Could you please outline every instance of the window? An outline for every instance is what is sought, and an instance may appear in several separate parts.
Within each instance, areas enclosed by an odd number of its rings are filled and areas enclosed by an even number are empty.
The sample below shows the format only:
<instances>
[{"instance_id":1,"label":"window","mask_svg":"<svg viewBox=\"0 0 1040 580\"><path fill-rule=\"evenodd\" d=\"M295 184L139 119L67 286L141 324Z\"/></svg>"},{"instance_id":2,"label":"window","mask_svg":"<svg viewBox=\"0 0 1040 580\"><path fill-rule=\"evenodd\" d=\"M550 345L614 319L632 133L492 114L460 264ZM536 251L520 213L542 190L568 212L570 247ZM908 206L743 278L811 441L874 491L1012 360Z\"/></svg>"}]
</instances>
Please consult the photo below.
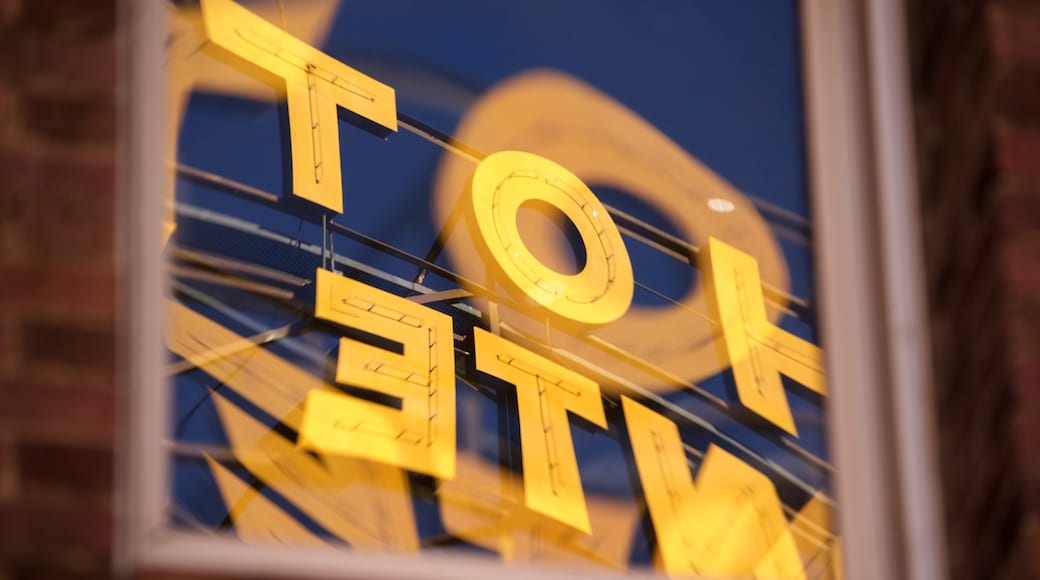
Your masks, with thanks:
<instances>
[{"instance_id":1,"label":"window","mask_svg":"<svg viewBox=\"0 0 1040 580\"><path fill-rule=\"evenodd\" d=\"M139 386L132 409L131 514L127 552L140 565L222 566L401 577L412 571L481 577L500 562L558 570L637 571L729 577L838 577L839 550L891 549L840 543L833 512L845 508L844 531L891 528L905 489L885 483L900 471L878 453L906 442L884 440L881 405L899 363L881 349L884 330L874 317L898 315L874 292L892 272L867 264L869 188L886 173L867 164L858 114L872 104L841 91L861 81L844 67L859 45L822 30L848 10L782 3L675 3L658 12L622 2L489 7L479 1L401 6L383 2L154 2L138 6L137 31L167 38L163 48L140 36L140 75L153 74L161 53L165 91L136 103L134 179L142 263L133 369ZM852 501L874 508L871 522ZM855 482L866 471L877 483Z\"/></svg>"}]
</instances>

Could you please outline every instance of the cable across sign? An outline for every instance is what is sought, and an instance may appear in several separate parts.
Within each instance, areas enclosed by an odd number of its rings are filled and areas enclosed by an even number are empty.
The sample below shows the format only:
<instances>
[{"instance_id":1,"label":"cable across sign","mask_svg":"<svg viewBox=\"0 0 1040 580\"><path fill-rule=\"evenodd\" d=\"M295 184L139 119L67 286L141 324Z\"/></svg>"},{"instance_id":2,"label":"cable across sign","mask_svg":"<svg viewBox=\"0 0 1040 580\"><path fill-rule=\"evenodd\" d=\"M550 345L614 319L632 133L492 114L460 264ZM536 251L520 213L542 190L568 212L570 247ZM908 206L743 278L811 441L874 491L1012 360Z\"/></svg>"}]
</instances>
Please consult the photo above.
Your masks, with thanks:
<instances>
[{"instance_id":1,"label":"cable across sign","mask_svg":"<svg viewBox=\"0 0 1040 580\"><path fill-rule=\"evenodd\" d=\"M540 71L504 84L475 105L452 139L399 112L396 89L339 61L231 0L199 0L204 50L211 58L260 79L285 100L284 125L291 161L284 176L292 201L180 164L174 176L238 191L265 208L289 207L321 231L320 264L303 274L280 272L273 257L264 268L222 263L253 282L175 267L174 297L168 301L167 347L178 357L173 375L197 371L220 382L208 392L235 462L204 451L205 464L227 507L226 520L243 539L277 538L290 543L322 543L329 535L361 548L413 551L425 546L422 520L433 517L446 534L511 558L540 538L579 559L626 568L620 529L637 527L639 506L645 506L654 561L670 574L804 579L821 541L803 529L830 527L826 494L755 450L759 440L782 442L816 467L824 461L798 447L799 430L789 391L804 401L827 395L821 350L812 341L780 326L782 313L804 306L787 292L786 265L769 228L751 201L627 108L569 76ZM341 119L385 139L403 126L452 152L453 159L440 168L432 192L434 211L447 224L427 258L419 258L341 225L336 218L352 212ZM642 285L625 239L638 239L669 259L699 271L698 288L655 309L633 302ZM215 224L302 251L302 245L229 216L190 206L170 186L166 231L172 255L182 263L216 263L178 246ZM579 437L606 437L626 459L636 502L621 509L615 501L588 496ZM461 441L475 440L465 384L496 406L501 432L497 472ZM257 306L227 304L184 282L194 280L280 300L295 320L274 331L256 328ZM411 282L336 256L333 234L423 265ZM624 188L680 223L674 235L602 202L594 191L603 183ZM527 232L523 221L533 208L566 227L579 260L569 271L548 257L562 250ZM731 437L666 396L683 388L753 428L748 442ZM693 478L679 418L709 433ZM724 372L732 383L732 401L698 388L694 381ZM599 138L570 141L546 137L548 131L571 125ZM776 479L790 480L805 500L793 514ZM479 152L497 140L560 152L560 159L511 147ZM302 325L335 341L285 342ZM438 268L435 261L442 247L458 260L460 275ZM447 290L422 285L430 270L458 285ZM526 105L551 99L559 119ZM249 491L249 476L274 492ZM256 279L296 285L282 292ZM430 490L425 500L414 499L418 488ZM625 150L626 138L645 150ZM421 514L424 500L436 516Z\"/></svg>"}]
</instances>

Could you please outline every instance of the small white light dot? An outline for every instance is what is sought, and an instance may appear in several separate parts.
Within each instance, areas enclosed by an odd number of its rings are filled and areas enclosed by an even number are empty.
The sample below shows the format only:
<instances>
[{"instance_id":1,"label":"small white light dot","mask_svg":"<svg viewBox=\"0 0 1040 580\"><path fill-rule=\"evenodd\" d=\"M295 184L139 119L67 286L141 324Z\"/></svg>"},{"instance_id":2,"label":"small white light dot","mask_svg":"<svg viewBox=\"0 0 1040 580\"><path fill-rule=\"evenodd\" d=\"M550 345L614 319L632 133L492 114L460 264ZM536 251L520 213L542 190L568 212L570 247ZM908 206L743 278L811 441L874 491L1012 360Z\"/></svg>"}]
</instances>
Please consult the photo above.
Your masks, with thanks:
<instances>
[{"instance_id":1,"label":"small white light dot","mask_svg":"<svg viewBox=\"0 0 1040 580\"><path fill-rule=\"evenodd\" d=\"M728 200L720 198L710 198L707 203L710 209L719 213L728 213L734 211L735 207L734 203Z\"/></svg>"},{"instance_id":2,"label":"small white light dot","mask_svg":"<svg viewBox=\"0 0 1040 580\"><path fill-rule=\"evenodd\" d=\"M593 217L597 217L598 215L598 211L594 209L592 213Z\"/></svg>"}]
</instances>

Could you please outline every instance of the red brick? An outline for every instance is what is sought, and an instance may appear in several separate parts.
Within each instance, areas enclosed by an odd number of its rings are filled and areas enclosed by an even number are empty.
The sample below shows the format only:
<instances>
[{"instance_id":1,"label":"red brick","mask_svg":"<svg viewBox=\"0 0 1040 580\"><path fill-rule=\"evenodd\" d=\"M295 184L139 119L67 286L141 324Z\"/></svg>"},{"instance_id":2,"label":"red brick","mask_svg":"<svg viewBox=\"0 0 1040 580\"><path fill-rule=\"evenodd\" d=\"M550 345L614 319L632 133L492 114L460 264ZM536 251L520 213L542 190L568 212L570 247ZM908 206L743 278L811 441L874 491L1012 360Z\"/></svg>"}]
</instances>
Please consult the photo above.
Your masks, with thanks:
<instances>
[{"instance_id":1,"label":"red brick","mask_svg":"<svg viewBox=\"0 0 1040 580\"><path fill-rule=\"evenodd\" d=\"M23 125L27 131L55 141L77 143L110 143L114 141L116 125L114 99L111 93L65 94L55 91L41 91L23 95L22 103Z\"/></svg>"},{"instance_id":2,"label":"red brick","mask_svg":"<svg viewBox=\"0 0 1040 580\"><path fill-rule=\"evenodd\" d=\"M112 544L112 518L109 507L62 504L51 501L23 501L16 504L0 505L0 553L16 559L27 560L44 556L51 557L64 553L108 554Z\"/></svg>"},{"instance_id":3,"label":"red brick","mask_svg":"<svg viewBox=\"0 0 1040 580\"><path fill-rule=\"evenodd\" d=\"M1040 360L1040 323L1040 306L1034 303L1028 307L1016 308L1012 310L1014 314L1009 321L1007 332L1012 336L1007 344L1007 355L1004 359L1009 362L1028 361L1035 361Z\"/></svg>"},{"instance_id":4,"label":"red brick","mask_svg":"<svg viewBox=\"0 0 1040 580\"><path fill-rule=\"evenodd\" d=\"M16 114L16 100L14 94L0 86L0 138L3 138L11 129L14 125Z\"/></svg>"},{"instance_id":5,"label":"red brick","mask_svg":"<svg viewBox=\"0 0 1040 580\"><path fill-rule=\"evenodd\" d=\"M1040 514L1040 479L1026 480L1023 487L1023 501L1027 509L1035 513ZM1040 526L1040 518L1035 522Z\"/></svg>"},{"instance_id":6,"label":"red brick","mask_svg":"<svg viewBox=\"0 0 1040 580\"><path fill-rule=\"evenodd\" d=\"M115 171L113 159L89 160L19 152L0 149L0 175L5 176L0 184L0 255L14 261L44 263L113 264L114 235Z\"/></svg>"},{"instance_id":7,"label":"red brick","mask_svg":"<svg viewBox=\"0 0 1040 580\"><path fill-rule=\"evenodd\" d=\"M15 324L7 309L2 307L2 302L0 302L0 377L5 376L14 367L15 355L12 337ZM2 392L0 394L0 402L3 402Z\"/></svg>"},{"instance_id":8,"label":"red brick","mask_svg":"<svg viewBox=\"0 0 1040 580\"><path fill-rule=\"evenodd\" d=\"M1029 564L1029 571L1033 574L1030 576L1024 575L1020 578L1035 578L1040 577L1040 512L1035 507L1025 518L1023 525L1023 534L1020 552L1027 556Z\"/></svg>"},{"instance_id":9,"label":"red brick","mask_svg":"<svg viewBox=\"0 0 1040 580\"><path fill-rule=\"evenodd\" d=\"M23 487L32 487L41 486L48 489L58 489L78 494L110 493L113 482L114 456L111 448L98 448L64 444L23 441L18 444L18 461L20 482Z\"/></svg>"},{"instance_id":10,"label":"red brick","mask_svg":"<svg viewBox=\"0 0 1040 580\"><path fill-rule=\"evenodd\" d=\"M950 132L944 145L942 154L937 155L937 176L933 185L932 197L926 208L924 227L928 268L932 290L939 292L938 298L942 301L942 294L950 289L948 277L961 267L971 265L973 261L962 258L977 254L976 247L989 232L989 224L980 219L979 200L987 201L992 177L991 149L986 142L992 126L986 120L972 117Z\"/></svg>"},{"instance_id":11,"label":"red brick","mask_svg":"<svg viewBox=\"0 0 1040 580\"><path fill-rule=\"evenodd\" d=\"M1000 561L998 573L993 577L997 580L1021 580L1033 578L1035 577L1028 554L1020 550L1011 553L1008 557L1004 558Z\"/></svg>"},{"instance_id":12,"label":"red brick","mask_svg":"<svg viewBox=\"0 0 1040 580\"><path fill-rule=\"evenodd\" d=\"M1001 170L1018 175L1040 177L1040 130L1033 128L1004 123L997 127L996 137L998 166Z\"/></svg>"},{"instance_id":13,"label":"red brick","mask_svg":"<svg viewBox=\"0 0 1040 580\"><path fill-rule=\"evenodd\" d=\"M1017 10L1004 6L995 5L990 8L989 28L993 51L998 60L1002 62L1025 62L1040 63L1040 34L1036 34L1040 27L1040 12L1033 10Z\"/></svg>"},{"instance_id":14,"label":"red brick","mask_svg":"<svg viewBox=\"0 0 1040 580\"><path fill-rule=\"evenodd\" d=\"M944 194L940 197L944 210L959 205L968 207L972 191L978 183L980 172L987 170L986 164L989 153L989 145L986 139L992 130L989 120L983 115L978 114L979 106L972 102L964 102L944 113L960 121L945 132L938 167L940 172L936 184L937 188Z\"/></svg>"},{"instance_id":15,"label":"red brick","mask_svg":"<svg viewBox=\"0 0 1040 580\"><path fill-rule=\"evenodd\" d=\"M115 41L113 37L106 37L57 42L49 38L32 35L13 35L0 39L0 75L18 85L39 81L45 86L72 88L92 88L103 91L110 91L115 85L117 74Z\"/></svg>"},{"instance_id":16,"label":"red brick","mask_svg":"<svg viewBox=\"0 0 1040 580\"><path fill-rule=\"evenodd\" d=\"M52 382L9 380L0 383L0 393L6 391L11 404L0 410L0 420L6 420L14 423L22 435L33 436L64 435L63 440L76 440L85 439L111 441L115 431L115 394L110 384L94 384L87 380L78 381L75 377L70 377L66 383L56 384Z\"/></svg>"},{"instance_id":17,"label":"red brick","mask_svg":"<svg viewBox=\"0 0 1040 580\"><path fill-rule=\"evenodd\" d=\"M1040 423L1036 417L1023 413L1019 413L1012 418L1010 426L1015 437L1021 460L1020 466L1023 476L1028 480L1040 480L1040 453L1036 452L1037 443L1040 439Z\"/></svg>"},{"instance_id":18,"label":"red brick","mask_svg":"<svg viewBox=\"0 0 1040 580\"><path fill-rule=\"evenodd\" d=\"M925 50L929 55L926 67L919 71L925 78L919 80L918 84L935 105L942 108L962 102L965 94L973 88L968 81L972 81L971 76L976 67L971 66L986 54L985 39L982 28L977 25L978 18L981 14L981 7L976 3L952 3L940 18L930 19L936 26L933 44Z\"/></svg>"},{"instance_id":19,"label":"red brick","mask_svg":"<svg viewBox=\"0 0 1040 580\"><path fill-rule=\"evenodd\" d=\"M31 309L96 314L114 314L116 287L115 276L110 267L60 269L50 266L33 263L25 265L0 266L0 279L6 282L0 286L0 301L12 308L20 310Z\"/></svg>"},{"instance_id":20,"label":"red brick","mask_svg":"<svg viewBox=\"0 0 1040 580\"><path fill-rule=\"evenodd\" d=\"M1029 578L1028 556L1040 548L1025 541L1024 522L1034 521L1040 510L1040 500L1026 500L1027 513L1019 513L1017 484L1023 476L1040 474L1040 389L1035 361L1040 361L1040 260L1040 126L1040 6L1034 1L951 2L916 0L909 3L911 46L914 53L914 86L919 140L925 247L939 410L939 436L951 567L958 577ZM1026 492L1025 497L1040 497L1040 489Z\"/></svg>"},{"instance_id":21,"label":"red brick","mask_svg":"<svg viewBox=\"0 0 1040 580\"><path fill-rule=\"evenodd\" d=\"M1017 438L1017 448L1021 461L1021 468L1023 480L1040 482L1040 455L1036 451L1036 437L1040 435L1040 384L1022 385L1019 388L1019 407L1011 424ZM1033 507L1035 512L1040 516L1040 503L1036 503ZM1040 501L1040 496L1032 499ZM1035 490L1040 492L1040 488Z\"/></svg>"},{"instance_id":22,"label":"red brick","mask_svg":"<svg viewBox=\"0 0 1040 580\"><path fill-rule=\"evenodd\" d=\"M17 467L16 458L13 447L9 438L0 432L0 502L8 500L13 497L16 492L17 484Z\"/></svg>"},{"instance_id":23,"label":"red brick","mask_svg":"<svg viewBox=\"0 0 1040 580\"><path fill-rule=\"evenodd\" d=\"M23 363L29 365L47 365L74 370L98 371L109 374L114 370L116 341L111 322L82 322L70 320L38 320L30 319L22 322L19 338Z\"/></svg>"},{"instance_id":24,"label":"red brick","mask_svg":"<svg viewBox=\"0 0 1040 580\"><path fill-rule=\"evenodd\" d=\"M1003 233L1011 235L1028 232L1040 232L1040 180L1016 180L1012 178L1006 178L999 188L999 192L995 196L994 204L997 217L997 224Z\"/></svg>"},{"instance_id":25,"label":"red brick","mask_svg":"<svg viewBox=\"0 0 1040 580\"><path fill-rule=\"evenodd\" d=\"M1036 118L1040 113L1040 65L1024 65L1019 64L1001 66L992 72L993 76L990 82L989 98L994 111L1008 117L1021 118Z\"/></svg>"},{"instance_id":26,"label":"red brick","mask_svg":"<svg viewBox=\"0 0 1040 580\"><path fill-rule=\"evenodd\" d=\"M1006 240L1000 250L999 258L1003 268L1003 277L1013 293L1018 296L1027 296L1040 297L1040 232L1036 235L1027 235L1019 236Z\"/></svg>"},{"instance_id":27,"label":"red brick","mask_svg":"<svg viewBox=\"0 0 1040 580\"><path fill-rule=\"evenodd\" d=\"M4 27L13 21L17 16L20 8L21 0L0 0L0 27Z\"/></svg>"},{"instance_id":28,"label":"red brick","mask_svg":"<svg viewBox=\"0 0 1040 580\"><path fill-rule=\"evenodd\" d=\"M0 428L6 427L6 421L12 419L16 414L15 406L16 408L15 392L7 387L5 383L0 380Z\"/></svg>"},{"instance_id":29,"label":"red brick","mask_svg":"<svg viewBox=\"0 0 1040 580\"><path fill-rule=\"evenodd\" d=\"M102 264L109 264L113 261L115 221L111 206L104 203L93 204L90 195L64 196L53 206L49 208L33 204L28 207L26 218L12 228L11 254L19 259L51 264L67 263L72 261L93 267Z\"/></svg>"},{"instance_id":30,"label":"red brick","mask_svg":"<svg viewBox=\"0 0 1040 580\"><path fill-rule=\"evenodd\" d=\"M1036 420L1040 422L1040 358L1012 361L1012 378L1020 398L1024 398L1027 405L1033 405Z\"/></svg>"},{"instance_id":31,"label":"red brick","mask_svg":"<svg viewBox=\"0 0 1040 580\"><path fill-rule=\"evenodd\" d=\"M44 2L30 0L24 0L17 26L24 31L59 38L111 35L115 31L116 19L116 2L109 0L48 0Z\"/></svg>"},{"instance_id":32,"label":"red brick","mask_svg":"<svg viewBox=\"0 0 1040 580\"><path fill-rule=\"evenodd\" d=\"M114 159L85 159L66 156L27 152L14 148L0 149L0 174L4 175L0 188L7 193L2 199L19 194L29 199L19 199L20 205L25 206L29 200L40 199L47 206L51 206L53 198L83 196L93 199L93 203L103 200L112 201L114 197L116 179ZM25 213L25 207L12 206L12 199L0 211L0 218L17 218Z\"/></svg>"}]
</instances>

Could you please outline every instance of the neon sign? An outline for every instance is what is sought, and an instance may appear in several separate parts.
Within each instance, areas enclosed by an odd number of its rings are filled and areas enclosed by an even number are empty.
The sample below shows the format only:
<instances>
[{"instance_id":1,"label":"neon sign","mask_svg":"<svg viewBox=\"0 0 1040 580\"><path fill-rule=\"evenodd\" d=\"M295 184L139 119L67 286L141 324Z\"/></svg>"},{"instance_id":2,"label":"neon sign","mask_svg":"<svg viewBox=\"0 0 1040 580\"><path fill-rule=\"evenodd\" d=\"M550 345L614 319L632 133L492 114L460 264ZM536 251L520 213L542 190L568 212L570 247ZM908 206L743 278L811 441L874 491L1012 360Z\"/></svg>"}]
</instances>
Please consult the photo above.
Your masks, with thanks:
<instances>
[{"instance_id":1,"label":"neon sign","mask_svg":"<svg viewBox=\"0 0 1040 580\"><path fill-rule=\"evenodd\" d=\"M285 482L276 489L327 529L356 545L408 550L418 549L407 493L406 471L432 477L440 491L445 528L463 538L475 534L457 512L476 509L459 489L458 423L456 351L460 343L474 374L512 387L516 404L522 471L522 509L529 519L513 527L540 526L562 546L580 545L598 527L584 491L570 423L573 416L592 428L622 430L655 534L657 558L667 573L805 578L803 552L772 481L723 447L709 444L695 482L690 474L679 430L672 420L632 397L617 393L611 413L604 407L605 393L616 387L506 337L521 334L525 320L547 320L573 336L593 336L601 327L622 333L636 285L631 258L610 210L574 172L539 154L506 150L479 157L460 194L464 226L479 260L467 261L487 270L489 281L502 287L512 313L485 328L460 329L445 312L323 267L315 270L313 318L341 331L332 383L261 352L266 337L246 337L171 300L168 345L174 353L234 388L249 392L250 403L296 434L295 447L264 429L228 397L216 398L233 450L248 470L269 482ZM344 198L338 118L342 109L359 125L382 137L399 129L394 89L328 56L230 0L200 0L206 37L224 58L240 59L277 78L284 86L288 117L292 194L336 214L351 211ZM704 291L698 297L713 320L705 349L716 352L716 363L732 370L739 406L792 437L798 434L781 375L820 395L826 395L820 348L780 327L765 302L777 289L763 282L758 259L714 236L696 251ZM586 259L576 274L566 274L546 265L518 227L518 213L532 201L559 211L575 228ZM207 456L241 535L310 538L306 529L281 513L270 499L240 488L226 468ZM385 523L395 530L378 543L363 525L324 509L306 485L336 491L359 483L376 490ZM716 207L731 209L747 202L700 166L686 163L715 193ZM612 105L592 95L590 107Z\"/></svg>"}]
</instances>

